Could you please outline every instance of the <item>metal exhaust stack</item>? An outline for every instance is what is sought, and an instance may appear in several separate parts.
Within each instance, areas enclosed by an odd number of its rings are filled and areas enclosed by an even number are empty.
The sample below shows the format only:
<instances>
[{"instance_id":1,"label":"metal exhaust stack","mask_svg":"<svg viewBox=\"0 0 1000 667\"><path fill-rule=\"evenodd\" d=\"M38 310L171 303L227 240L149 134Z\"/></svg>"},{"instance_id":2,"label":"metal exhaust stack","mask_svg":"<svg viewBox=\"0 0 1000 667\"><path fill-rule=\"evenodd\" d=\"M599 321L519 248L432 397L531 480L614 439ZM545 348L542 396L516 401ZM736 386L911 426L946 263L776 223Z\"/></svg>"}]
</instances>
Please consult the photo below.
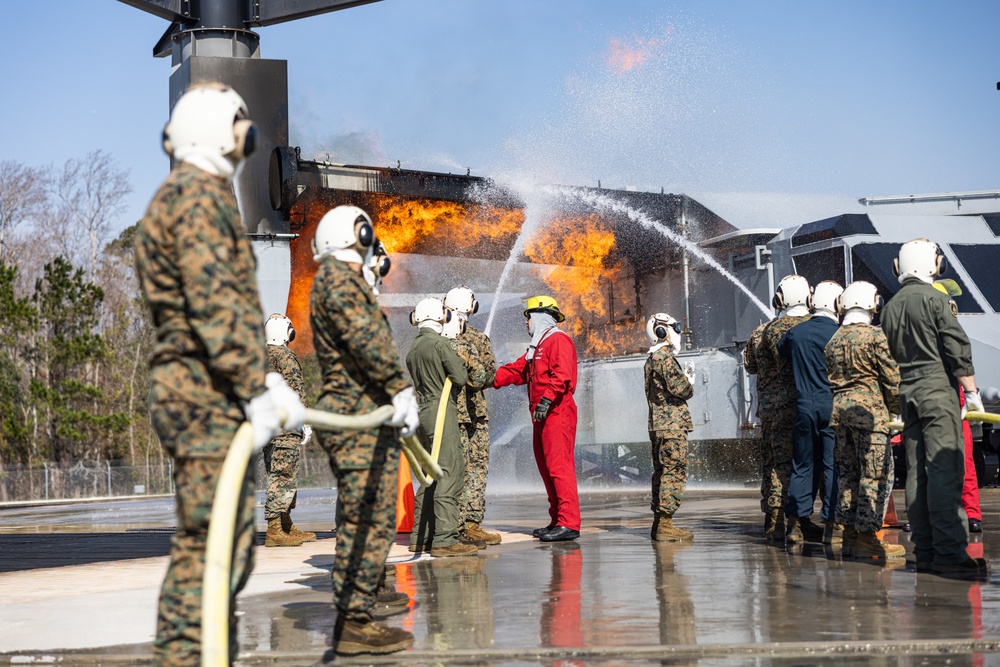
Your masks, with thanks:
<instances>
[{"instance_id":1,"label":"metal exhaust stack","mask_svg":"<svg viewBox=\"0 0 1000 667\"><path fill-rule=\"evenodd\" d=\"M288 218L272 207L268 183L271 156L274 150L288 146L288 115L287 60L263 60L260 55L260 37L249 28L267 26L378 1L366 0L118 0L123 3L170 21L170 25L152 49L155 57L172 57L172 67L169 83L170 110L190 84L202 81L218 81L231 86L243 97L259 130L260 147L244 164L234 183L246 232L251 237L258 260L258 281L264 312L285 312L290 284L290 239Z\"/></svg>"}]
</instances>

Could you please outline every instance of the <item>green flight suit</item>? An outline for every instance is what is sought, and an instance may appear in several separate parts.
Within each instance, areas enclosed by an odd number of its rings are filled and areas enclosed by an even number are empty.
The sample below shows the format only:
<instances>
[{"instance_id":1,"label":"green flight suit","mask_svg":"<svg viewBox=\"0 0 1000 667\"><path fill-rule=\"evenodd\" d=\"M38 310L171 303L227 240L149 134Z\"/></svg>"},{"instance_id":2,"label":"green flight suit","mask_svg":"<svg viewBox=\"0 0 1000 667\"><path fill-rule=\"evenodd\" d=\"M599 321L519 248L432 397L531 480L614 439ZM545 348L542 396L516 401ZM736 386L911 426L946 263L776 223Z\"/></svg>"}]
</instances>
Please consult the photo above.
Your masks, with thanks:
<instances>
[{"instance_id":1,"label":"green flight suit","mask_svg":"<svg viewBox=\"0 0 1000 667\"><path fill-rule=\"evenodd\" d=\"M906 503L916 561L940 564L955 564L965 561L968 540L967 519L961 500L964 476L964 451L956 377L974 375L970 342L957 319L957 306L944 294L916 278L909 278L885 307L881 320L890 351L899 365L900 377L899 399L904 428L903 435L907 456Z\"/></svg>"},{"instance_id":2,"label":"green flight suit","mask_svg":"<svg viewBox=\"0 0 1000 667\"><path fill-rule=\"evenodd\" d=\"M418 545L425 549L450 546L458 542L459 516L459 504L464 484L465 462L457 417L457 394L468 383L468 374L464 363L452 347L451 341L427 327L421 329L411 346L406 358L406 365L412 379L419 406L420 426L417 433L422 445L430 452L434 438L436 417L445 379L451 379L452 387L448 399L438 462L445 476L430 485L421 486L415 495L414 526L411 536L411 545Z\"/></svg>"}]
</instances>

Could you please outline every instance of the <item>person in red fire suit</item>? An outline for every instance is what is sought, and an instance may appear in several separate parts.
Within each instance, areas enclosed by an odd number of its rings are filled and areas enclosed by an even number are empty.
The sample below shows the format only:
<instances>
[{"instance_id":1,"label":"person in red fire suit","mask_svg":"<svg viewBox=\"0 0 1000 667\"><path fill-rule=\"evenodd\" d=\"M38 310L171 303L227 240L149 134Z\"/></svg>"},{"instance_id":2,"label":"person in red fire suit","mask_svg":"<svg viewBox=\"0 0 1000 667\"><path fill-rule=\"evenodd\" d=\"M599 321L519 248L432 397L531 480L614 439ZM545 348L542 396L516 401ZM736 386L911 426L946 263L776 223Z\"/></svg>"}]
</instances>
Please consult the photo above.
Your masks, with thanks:
<instances>
[{"instance_id":1,"label":"person in red fire suit","mask_svg":"<svg viewBox=\"0 0 1000 667\"><path fill-rule=\"evenodd\" d=\"M580 515L574 455L577 423L577 407L573 397L577 382L577 356L575 346L570 336L558 329L556 324L565 320L554 298L547 296L533 296L528 299L524 313L531 342L526 353L516 361L498 368L493 386L497 389L510 385L528 385L529 405L532 414L534 456L548 496L550 521L548 526L534 530L533 536L547 542L574 540L579 537Z\"/></svg>"}]
</instances>

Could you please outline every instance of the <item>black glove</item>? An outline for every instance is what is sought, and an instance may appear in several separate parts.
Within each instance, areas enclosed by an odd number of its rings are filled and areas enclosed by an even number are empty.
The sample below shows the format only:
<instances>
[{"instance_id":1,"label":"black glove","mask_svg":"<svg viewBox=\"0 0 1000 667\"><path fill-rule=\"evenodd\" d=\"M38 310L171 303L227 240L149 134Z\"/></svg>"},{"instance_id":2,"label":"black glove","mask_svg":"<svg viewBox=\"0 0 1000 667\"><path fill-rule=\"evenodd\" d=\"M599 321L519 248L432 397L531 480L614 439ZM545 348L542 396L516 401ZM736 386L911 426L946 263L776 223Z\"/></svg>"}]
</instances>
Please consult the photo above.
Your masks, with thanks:
<instances>
[{"instance_id":1,"label":"black glove","mask_svg":"<svg viewBox=\"0 0 1000 667\"><path fill-rule=\"evenodd\" d=\"M535 409L532 414L532 420L536 422L543 422L546 418L552 403L551 399L543 397L539 401Z\"/></svg>"}]
</instances>

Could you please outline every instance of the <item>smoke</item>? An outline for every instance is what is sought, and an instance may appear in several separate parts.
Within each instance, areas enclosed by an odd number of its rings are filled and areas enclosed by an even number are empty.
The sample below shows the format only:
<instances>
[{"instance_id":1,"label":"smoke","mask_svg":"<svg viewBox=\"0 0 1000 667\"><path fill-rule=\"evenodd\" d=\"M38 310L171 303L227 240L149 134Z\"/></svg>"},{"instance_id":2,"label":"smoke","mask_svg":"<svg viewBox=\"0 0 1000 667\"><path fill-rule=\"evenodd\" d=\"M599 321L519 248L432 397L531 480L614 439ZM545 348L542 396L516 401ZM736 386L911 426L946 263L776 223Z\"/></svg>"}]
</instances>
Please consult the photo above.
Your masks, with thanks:
<instances>
[{"instance_id":1,"label":"smoke","mask_svg":"<svg viewBox=\"0 0 1000 667\"><path fill-rule=\"evenodd\" d=\"M311 159L347 164L372 165L382 165L386 164L385 152L382 147L379 135L371 131L354 131L343 134L335 135L323 140L303 145L303 154L312 156Z\"/></svg>"}]
</instances>

